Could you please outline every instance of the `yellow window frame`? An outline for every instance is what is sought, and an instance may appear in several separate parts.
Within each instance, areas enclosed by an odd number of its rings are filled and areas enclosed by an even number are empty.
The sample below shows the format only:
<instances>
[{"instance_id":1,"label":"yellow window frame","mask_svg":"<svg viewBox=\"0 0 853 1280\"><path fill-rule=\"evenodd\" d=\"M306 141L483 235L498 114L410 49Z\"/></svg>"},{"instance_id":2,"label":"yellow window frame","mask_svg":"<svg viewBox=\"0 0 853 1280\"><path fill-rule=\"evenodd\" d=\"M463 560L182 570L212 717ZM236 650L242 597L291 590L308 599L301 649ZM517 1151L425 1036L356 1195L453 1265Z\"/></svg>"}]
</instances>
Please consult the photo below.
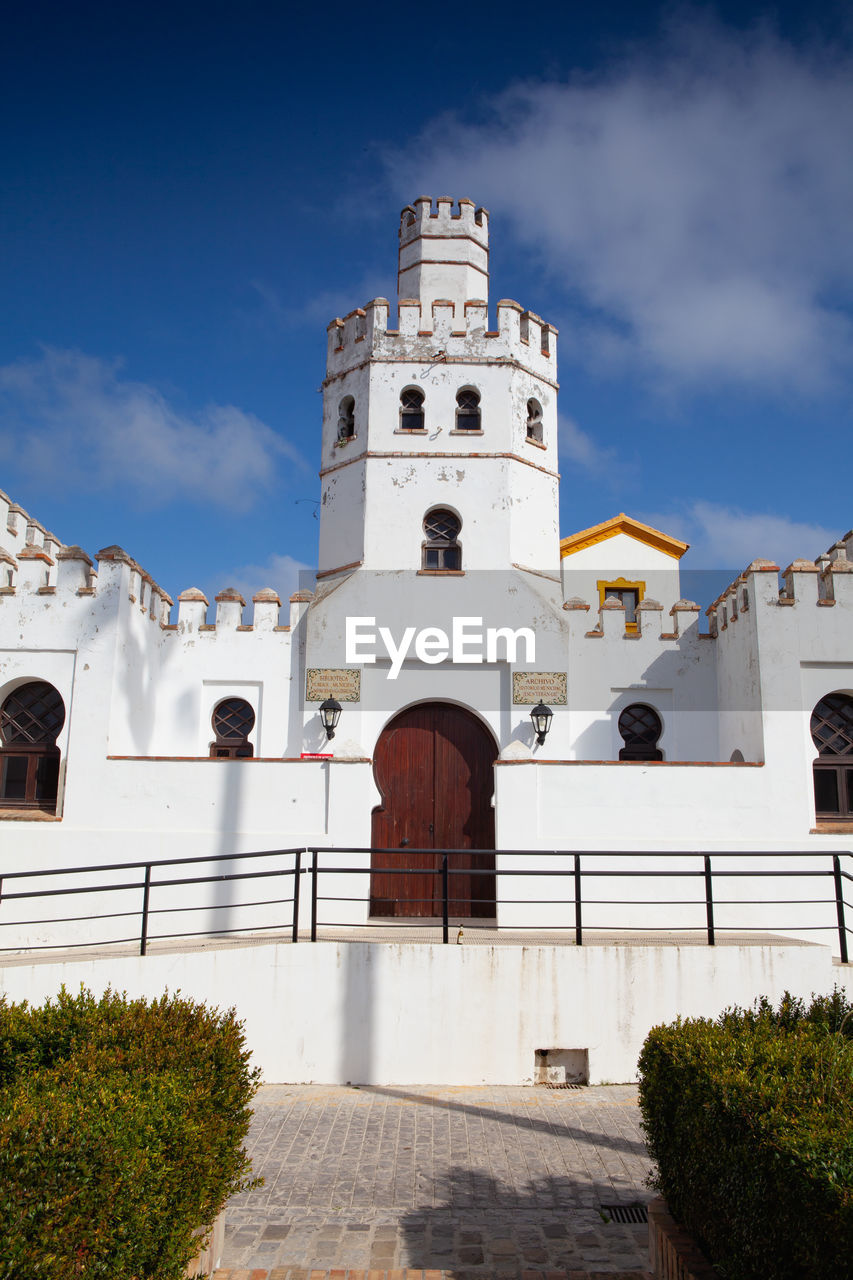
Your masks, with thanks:
<instances>
[{"instance_id":1,"label":"yellow window frame","mask_svg":"<svg viewBox=\"0 0 853 1280\"><path fill-rule=\"evenodd\" d=\"M598 580L596 584L599 594L599 607L603 605L608 594L617 591L634 590L637 594L637 606L641 603L645 594L646 585L644 581L629 581L621 577L614 580ZM626 634L638 634L638 622L625 622Z\"/></svg>"}]
</instances>

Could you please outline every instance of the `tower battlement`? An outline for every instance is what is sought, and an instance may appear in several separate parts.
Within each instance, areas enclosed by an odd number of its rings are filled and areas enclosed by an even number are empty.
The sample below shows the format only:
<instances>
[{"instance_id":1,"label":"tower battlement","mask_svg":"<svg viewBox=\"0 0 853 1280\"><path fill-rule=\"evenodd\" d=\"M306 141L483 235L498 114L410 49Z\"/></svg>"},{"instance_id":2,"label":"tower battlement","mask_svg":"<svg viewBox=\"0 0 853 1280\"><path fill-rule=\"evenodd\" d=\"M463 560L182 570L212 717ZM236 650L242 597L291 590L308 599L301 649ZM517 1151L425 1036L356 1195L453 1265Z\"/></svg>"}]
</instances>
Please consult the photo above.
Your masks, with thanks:
<instances>
[{"instance_id":1,"label":"tower battlement","mask_svg":"<svg viewBox=\"0 0 853 1280\"><path fill-rule=\"evenodd\" d=\"M380 297L328 324L327 381L340 376L370 358L431 364L437 361L514 361L540 377L556 382L556 349L557 329L509 298L497 303L497 330L488 330L488 304L484 298L468 298L457 308L451 299L437 298L428 303L422 298L401 297L398 305L398 329L389 328L389 301Z\"/></svg>"},{"instance_id":2,"label":"tower battlement","mask_svg":"<svg viewBox=\"0 0 853 1280\"><path fill-rule=\"evenodd\" d=\"M414 299L428 307L439 299L450 301L457 322L461 322L464 305L470 299L488 299L488 212L463 198L455 206L453 200L446 197L432 198L423 196L402 210L399 238L398 295L399 299Z\"/></svg>"},{"instance_id":3,"label":"tower battlement","mask_svg":"<svg viewBox=\"0 0 853 1280\"><path fill-rule=\"evenodd\" d=\"M399 237L401 247L410 244L420 236L425 235L451 238L469 236L484 248L488 249L488 233L489 213L482 207L475 207L474 202L466 198L455 201L449 197L437 197L422 196L402 209Z\"/></svg>"},{"instance_id":4,"label":"tower battlement","mask_svg":"<svg viewBox=\"0 0 853 1280\"><path fill-rule=\"evenodd\" d=\"M741 615L756 609L807 609L815 607L853 606L853 564L846 558L843 541L831 549L834 558L820 557L817 562L802 558L796 559L781 572L781 586L779 580L780 566L766 559L755 559L717 598L706 610L711 635L719 639L736 623Z\"/></svg>"}]
</instances>

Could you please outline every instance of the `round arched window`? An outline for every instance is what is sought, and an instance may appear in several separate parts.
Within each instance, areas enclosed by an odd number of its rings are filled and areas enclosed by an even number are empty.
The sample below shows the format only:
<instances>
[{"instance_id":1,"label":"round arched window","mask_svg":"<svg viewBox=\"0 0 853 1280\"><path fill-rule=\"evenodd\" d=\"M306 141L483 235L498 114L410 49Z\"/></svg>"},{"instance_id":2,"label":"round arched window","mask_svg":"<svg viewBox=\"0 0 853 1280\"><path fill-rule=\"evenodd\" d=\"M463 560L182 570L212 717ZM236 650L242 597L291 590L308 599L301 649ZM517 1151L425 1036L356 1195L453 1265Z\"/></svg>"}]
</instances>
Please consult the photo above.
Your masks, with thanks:
<instances>
[{"instance_id":1,"label":"round arched window","mask_svg":"<svg viewBox=\"0 0 853 1280\"><path fill-rule=\"evenodd\" d=\"M422 555L422 568L426 570L444 571L461 569L461 548L458 542L458 537L461 527L461 519L448 509L438 508L427 513L423 525L425 537Z\"/></svg>"},{"instance_id":2,"label":"round arched window","mask_svg":"<svg viewBox=\"0 0 853 1280\"><path fill-rule=\"evenodd\" d=\"M61 694L50 684L43 681L33 681L19 686L6 697L0 709L0 802L9 807L37 808L55 813L58 789L60 754L55 742L65 722L65 709Z\"/></svg>"},{"instance_id":3,"label":"round arched window","mask_svg":"<svg viewBox=\"0 0 853 1280\"><path fill-rule=\"evenodd\" d=\"M464 388L457 393L456 430L479 430L481 426L480 395L474 388Z\"/></svg>"},{"instance_id":4,"label":"round arched window","mask_svg":"<svg viewBox=\"0 0 853 1280\"><path fill-rule=\"evenodd\" d=\"M242 698L229 698L219 703L213 712L212 725L216 740L210 747L210 756L220 758L249 758L253 756L253 746L247 738L255 724L255 713L250 704Z\"/></svg>"},{"instance_id":5,"label":"round arched window","mask_svg":"<svg viewBox=\"0 0 853 1280\"><path fill-rule=\"evenodd\" d=\"M820 755L813 766L816 817L829 821L853 821L853 697L845 693L832 693L823 698L815 707L811 717L810 728L812 739Z\"/></svg>"},{"instance_id":6,"label":"round arched window","mask_svg":"<svg viewBox=\"0 0 853 1280\"><path fill-rule=\"evenodd\" d=\"M424 403L425 399L424 393L419 388L407 388L401 393L400 426L402 430L423 430L425 425Z\"/></svg>"},{"instance_id":7,"label":"round arched window","mask_svg":"<svg viewBox=\"0 0 853 1280\"><path fill-rule=\"evenodd\" d=\"M645 704L633 704L623 710L619 717L618 730L625 744L619 753L620 761L642 760L651 761L661 761L664 755L657 745L662 732L662 723L658 714L653 708Z\"/></svg>"}]
</instances>

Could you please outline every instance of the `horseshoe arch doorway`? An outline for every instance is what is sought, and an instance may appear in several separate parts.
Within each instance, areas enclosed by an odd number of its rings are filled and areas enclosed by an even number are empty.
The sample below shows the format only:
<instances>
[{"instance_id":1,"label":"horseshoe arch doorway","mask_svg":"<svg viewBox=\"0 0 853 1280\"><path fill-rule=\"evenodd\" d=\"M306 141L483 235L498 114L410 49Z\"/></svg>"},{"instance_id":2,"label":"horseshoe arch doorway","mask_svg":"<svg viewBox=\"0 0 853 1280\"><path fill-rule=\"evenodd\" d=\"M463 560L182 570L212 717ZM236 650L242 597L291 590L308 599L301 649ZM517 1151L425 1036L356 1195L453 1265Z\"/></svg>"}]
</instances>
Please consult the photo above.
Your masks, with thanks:
<instances>
[{"instance_id":1,"label":"horseshoe arch doorway","mask_svg":"<svg viewBox=\"0 0 853 1280\"><path fill-rule=\"evenodd\" d=\"M450 859L449 915L462 918L494 918L495 912L494 769L499 750L488 728L470 712L451 703L431 702L410 707L393 718L380 735L374 754L374 775L382 800L372 813L371 915L375 917L437 917L442 913L441 852L446 849L465 851Z\"/></svg>"}]
</instances>

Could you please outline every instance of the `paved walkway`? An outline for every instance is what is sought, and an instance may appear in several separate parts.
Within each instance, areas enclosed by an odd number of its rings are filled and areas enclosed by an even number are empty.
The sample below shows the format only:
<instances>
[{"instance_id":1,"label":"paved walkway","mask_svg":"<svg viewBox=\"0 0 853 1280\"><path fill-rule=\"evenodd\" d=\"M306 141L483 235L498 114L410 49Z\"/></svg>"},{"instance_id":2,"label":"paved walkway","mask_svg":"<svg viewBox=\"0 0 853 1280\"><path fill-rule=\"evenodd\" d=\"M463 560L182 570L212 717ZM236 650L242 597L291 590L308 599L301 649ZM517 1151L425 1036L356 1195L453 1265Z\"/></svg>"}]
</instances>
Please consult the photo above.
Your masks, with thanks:
<instances>
[{"instance_id":1,"label":"paved walkway","mask_svg":"<svg viewBox=\"0 0 853 1280\"><path fill-rule=\"evenodd\" d=\"M485 1087L474 1088L274 1086L259 1091L248 1145L256 1173L266 1179L262 1189L233 1198L227 1210L225 1254L216 1280L344 1280L348 1270L351 1280L481 1280L491 1276L529 1280L537 1276L643 1276L648 1266L646 1223L620 1222L605 1206L645 1204L653 1195L644 1184L650 1166L641 1137L635 1085L553 1090L542 1087Z\"/></svg>"}]
</instances>

